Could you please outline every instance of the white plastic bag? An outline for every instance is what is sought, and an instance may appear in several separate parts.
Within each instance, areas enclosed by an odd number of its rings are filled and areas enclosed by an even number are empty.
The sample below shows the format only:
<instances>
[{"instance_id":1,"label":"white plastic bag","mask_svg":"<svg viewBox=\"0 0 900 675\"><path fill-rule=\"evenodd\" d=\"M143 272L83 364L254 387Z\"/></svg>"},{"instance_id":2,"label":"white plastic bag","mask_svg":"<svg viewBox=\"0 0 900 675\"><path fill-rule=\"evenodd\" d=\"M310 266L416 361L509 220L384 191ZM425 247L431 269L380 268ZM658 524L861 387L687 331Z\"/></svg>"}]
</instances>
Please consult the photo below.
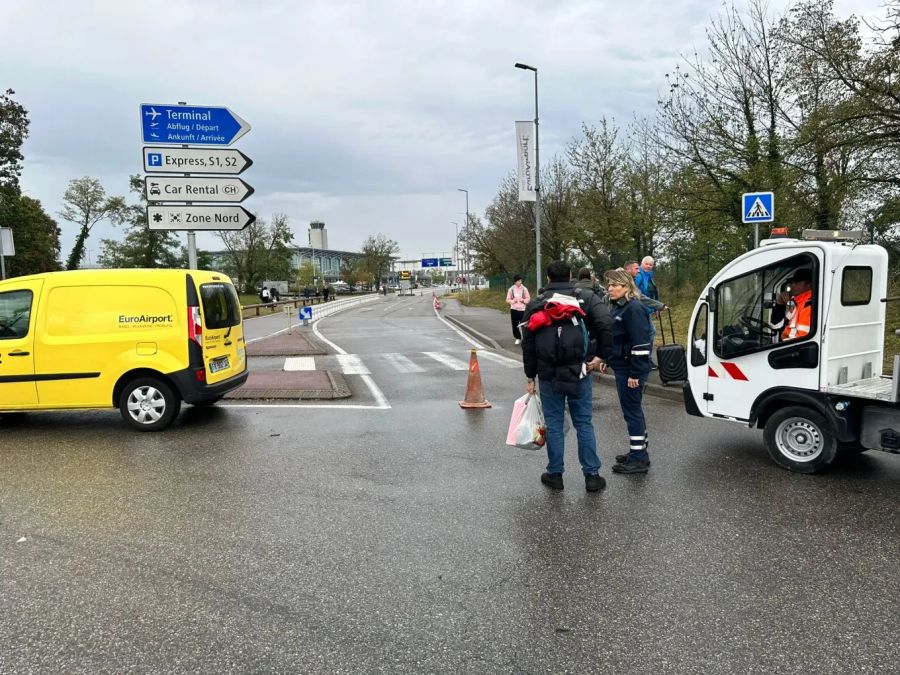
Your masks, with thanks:
<instances>
[{"instance_id":1,"label":"white plastic bag","mask_svg":"<svg viewBox=\"0 0 900 675\"><path fill-rule=\"evenodd\" d=\"M524 414L530 395L526 393L514 402L506 439L506 444L512 446L516 446L516 430Z\"/></svg>"},{"instance_id":2,"label":"white plastic bag","mask_svg":"<svg viewBox=\"0 0 900 675\"><path fill-rule=\"evenodd\" d=\"M538 449L544 446L546 439L546 428L539 397L531 394L527 399L524 412L520 421L515 430L515 445L520 448L527 449Z\"/></svg>"}]
</instances>

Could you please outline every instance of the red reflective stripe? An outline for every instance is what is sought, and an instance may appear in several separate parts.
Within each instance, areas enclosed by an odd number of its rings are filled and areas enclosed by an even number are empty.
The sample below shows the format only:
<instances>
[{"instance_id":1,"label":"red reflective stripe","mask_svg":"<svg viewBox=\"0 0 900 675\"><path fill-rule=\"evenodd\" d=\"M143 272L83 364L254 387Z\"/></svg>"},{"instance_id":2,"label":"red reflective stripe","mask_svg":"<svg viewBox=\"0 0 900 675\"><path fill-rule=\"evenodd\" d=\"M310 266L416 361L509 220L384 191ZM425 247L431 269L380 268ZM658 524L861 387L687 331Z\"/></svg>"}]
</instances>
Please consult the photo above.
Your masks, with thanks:
<instances>
[{"instance_id":1,"label":"red reflective stripe","mask_svg":"<svg viewBox=\"0 0 900 675\"><path fill-rule=\"evenodd\" d=\"M710 367L712 366L708 366L708 376L711 377L719 377L717 373Z\"/></svg>"},{"instance_id":2,"label":"red reflective stripe","mask_svg":"<svg viewBox=\"0 0 900 675\"><path fill-rule=\"evenodd\" d=\"M748 381L748 379L736 364L731 363L727 362L723 362L721 364L732 378L736 380Z\"/></svg>"}]
</instances>

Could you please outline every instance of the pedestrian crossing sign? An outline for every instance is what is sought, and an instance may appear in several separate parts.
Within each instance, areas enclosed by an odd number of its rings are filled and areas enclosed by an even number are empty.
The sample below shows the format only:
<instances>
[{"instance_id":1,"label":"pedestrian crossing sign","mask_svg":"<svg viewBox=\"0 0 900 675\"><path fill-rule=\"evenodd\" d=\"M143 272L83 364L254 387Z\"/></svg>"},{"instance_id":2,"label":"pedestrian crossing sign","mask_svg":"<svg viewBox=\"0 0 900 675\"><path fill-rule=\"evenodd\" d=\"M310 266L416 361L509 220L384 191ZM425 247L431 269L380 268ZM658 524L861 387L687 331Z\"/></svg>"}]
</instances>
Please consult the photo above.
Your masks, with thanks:
<instances>
[{"instance_id":1,"label":"pedestrian crossing sign","mask_svg":"<svg viewBox=\"0 0 900 675\"><path fill-rule=\"evenodd\" d=\"M742 223L774 222L774 192L757 192L755 193L744 193L742 196Z\"/></svg>"}]
</instances>

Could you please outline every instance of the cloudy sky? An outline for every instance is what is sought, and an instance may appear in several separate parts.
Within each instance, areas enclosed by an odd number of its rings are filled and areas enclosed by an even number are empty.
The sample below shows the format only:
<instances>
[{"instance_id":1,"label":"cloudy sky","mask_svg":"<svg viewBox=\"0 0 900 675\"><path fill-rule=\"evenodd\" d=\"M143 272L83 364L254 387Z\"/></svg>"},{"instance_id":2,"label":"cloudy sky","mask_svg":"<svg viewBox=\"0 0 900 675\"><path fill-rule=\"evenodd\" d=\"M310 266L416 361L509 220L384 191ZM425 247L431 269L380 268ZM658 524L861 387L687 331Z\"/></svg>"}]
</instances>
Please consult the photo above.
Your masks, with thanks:
<instances>
[{"instance_id":1,"label":"cloudy sky","mask_svg":"<svg viewBox=\"0 0 900 675\"><path fill-rule=\"evenodd\" d=\"M288 214L299 244L306 245L309 220L324 220L332 249L357 250L368 234L383 233L399 242L403 257L448 254L456 221L464 221L465 195L456 188L469 189L471 211L482 214L506 174L515 168L513 121L533 118L533 75L512 66L517 60L539 67L542 159L561 151L582 125L608 116L626 125L635 115L651 115L665 75L685 52L704 46L704 28L722 5L721 0L540 0L368 0L77 0L0 0L4 27L0 41L0 87L16 89L16 97L31 113L31 135L25 146L24 190L55 216L68 180L87 175L99 178L109 193L126 194L128 175L142 171L138 104L183 102L229 107L252 125L252 131L234 145L255 161L243 177L257 191L244 205L264 218L279 211ZM870 15L878 10L879 0L836 0L837 13ZM122 236L116 228L98 225L87 244L95 260L102 238ZM71 248L77 228L63 220L63 260ZM219 249L217 236L198 234L200 248ZM786 0L772 0L774 12L786 7Z\"/></svg>"}]
</instances>

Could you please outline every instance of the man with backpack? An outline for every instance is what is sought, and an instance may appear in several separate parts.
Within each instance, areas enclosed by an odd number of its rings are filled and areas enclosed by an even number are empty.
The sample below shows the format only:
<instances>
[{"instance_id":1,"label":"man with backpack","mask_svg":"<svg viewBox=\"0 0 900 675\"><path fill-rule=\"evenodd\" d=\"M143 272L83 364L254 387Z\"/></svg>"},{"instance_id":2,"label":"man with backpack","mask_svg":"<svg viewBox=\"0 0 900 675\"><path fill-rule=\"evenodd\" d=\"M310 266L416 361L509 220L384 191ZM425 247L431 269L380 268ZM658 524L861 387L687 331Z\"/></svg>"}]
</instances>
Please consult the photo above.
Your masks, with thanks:
<instances>
[{"instance_id":1,"label":"man with backpack","mask_svg":"<svg viewBox=\"0 0 900 675\"><path fill-rule=\"evenodd\" d=\"M548 284L526 309L523 321L528 327L523 333L523 359L528 394L539 393L546 424L547 471L540 478L544 485L555 490L563 490L564 454L565 449L564 418L566 402L577 434L579 459L587 491L594 492L605 488L606 480L599 476L600 463L592 421L592 379L589 374L612 354L612 324L608 308L594 292L577 288L572 284L570 266L562 261L553 261L547 268Z\"/></svg>"}]
</instances>

